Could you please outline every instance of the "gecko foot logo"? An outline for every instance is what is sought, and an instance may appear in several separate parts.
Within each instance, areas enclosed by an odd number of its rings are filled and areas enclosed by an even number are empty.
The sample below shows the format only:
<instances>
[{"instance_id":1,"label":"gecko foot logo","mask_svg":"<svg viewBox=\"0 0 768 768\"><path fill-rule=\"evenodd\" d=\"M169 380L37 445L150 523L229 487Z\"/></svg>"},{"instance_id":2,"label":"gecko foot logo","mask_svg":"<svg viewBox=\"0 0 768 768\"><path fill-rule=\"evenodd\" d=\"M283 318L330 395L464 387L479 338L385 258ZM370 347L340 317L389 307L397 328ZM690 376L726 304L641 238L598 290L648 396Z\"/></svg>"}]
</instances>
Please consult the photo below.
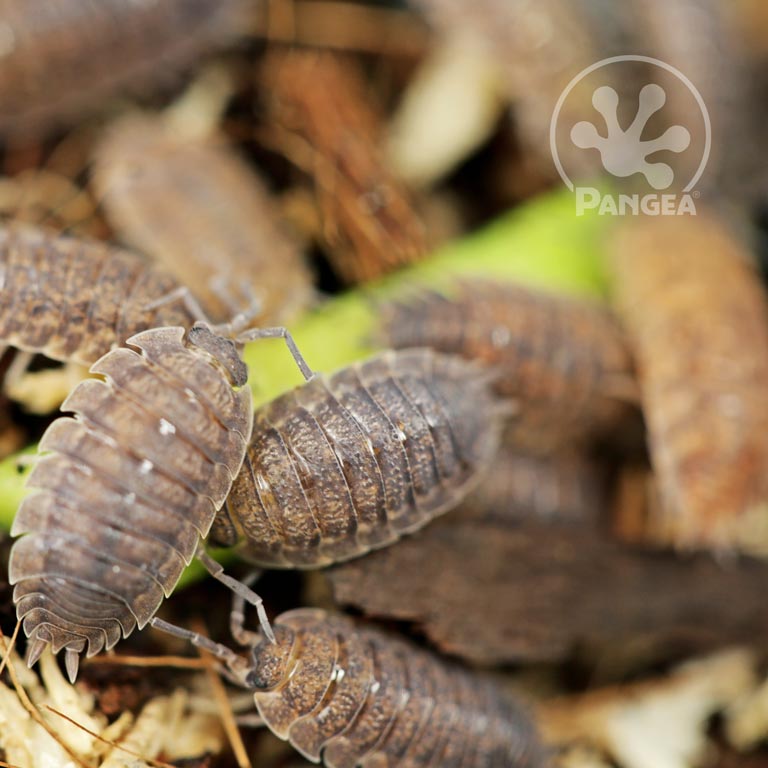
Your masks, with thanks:
<instances>
[{"instance_id":1,"label":"gecko foot logo","mask_svg":"<svg viewBox=\"0 0 768 768\"><path fill-rule=\"evenodd\" d=\"M550 143L555 164L564 182L576 195L576 213L581 216L587 209L595 209L602 214L636 214L667 215L696 214L692 191L707 163L711 142L711 130L708 113L699 92L679 70L659 60L643 56L619 56L600 61L578 74L564 90L555 108L550 128ZM627 180L635 194L601 194L598 188L574 184L574 178L599 172L600 167L612 177ZM606 80L616 83L640 82L650 76L663 82L665 87L656 82L644 84L635 97L626 94L622 97ZM567 124L575 117L590 117L595 120L580 120ZM591 110L584 108L591 90Z\"/></svg>"}]
</instances>

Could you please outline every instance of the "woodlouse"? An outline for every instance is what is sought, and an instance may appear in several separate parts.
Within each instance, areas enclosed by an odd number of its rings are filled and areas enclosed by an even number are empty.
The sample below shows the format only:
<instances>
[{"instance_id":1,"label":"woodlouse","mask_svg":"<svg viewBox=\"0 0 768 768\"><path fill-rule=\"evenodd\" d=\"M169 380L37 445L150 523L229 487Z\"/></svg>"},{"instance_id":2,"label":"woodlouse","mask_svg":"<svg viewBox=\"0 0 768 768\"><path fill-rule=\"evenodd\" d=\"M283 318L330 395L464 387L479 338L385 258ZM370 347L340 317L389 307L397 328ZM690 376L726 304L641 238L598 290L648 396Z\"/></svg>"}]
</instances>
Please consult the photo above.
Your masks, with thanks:
<instances>
[{"instance_id":1,"label":"woodlouse","mask_svg":"<svg viewBox=\"0 0 768 768\"><path fill-rule=\"evenodd\" d=\"M311 278L298 247L277 224L279 214L264 185L221 137L185 135L161 116L130 115L113 123L97 147L94 180L108 216L125 240L152 257L191 289L209 318L222 323L241 313L262 324L283 323L308 306L313 296Z\"/></svg>"},{"instance_id":2,"label":"woodlouse","mask_svg":"<svg viewBox=\"0 0 768 768\"><path fill-rule=\"evenodd\" d=\"M93 655L147 624L195 554L201 538L205 537L241 466L252 427L252 403L246 368L233 344L200 323L187 332L180 327L150 329L128 339L130 347L112 350L93 365L90 371L103 377L80 382L62 406L75 417L60 417L49 426L40 443L42 454L27 482L36 491L24 499L14 520L12 535L23 535L13 544L9 570L18 615L30 640L29 663L34 663L49 642L55 653L66 647L66 666L74 679L81 651ZM198 555L216 574L216 568L201 551Z\"/></svg>"},{"instance_id":3,"label":"woodlouse","mask_svg":"<svg viewBox=\"0 0 768 768\"><path fill-rule=\"evenodd\" d=\"M183 68L208 51L233 37L250 5L249 0L165 0L161 2L127 2L123 0L82 0L76 3L49 3L44 0L1 0L0 5L0 49L3 65L0 69L0 132L8 135L47 130L59 122L79 117L122 89L146 88L168 78L168 73Z\"/></svg>"},{"instance_id":4,"label":"woodlouse","mask_svg":"<svg viewBox=\"0 0 768 768\"><path fill-rule=\"evenodd\" d=\"M661 501L650 506L644 532L647 539L683 547L738 548L757 554L768 554L766 511L768 500L768 395L764 384L768 379L768 299L750 262L750 255L714 212L702 208L694 220L683 217L642 218L622 221L609 245L617 304L637 356L643 406L648 426L650 449Z\"/></svg>"},{"instance_id":5,"label":"woodlouse","mask_svg":"<svg viewBox=\"0 0 768 768\"><path fill-rule=\"evenodd\" d=\"M513 284L496 284L481 278L459 280L449 294L423 290L409 298L383 305L383 335L387 344L395 348L428 347L488 364L496 373L496 388L501 395L518 400L519 414L510 428L510 436L520 446L530 450L546 450L608 427L625 411L626 403L637 397L629 351L620 328L609 312L587 302L551 295Z\"/></svg>"},{"instance_id":6,"label":"woodlouse","mask_svg":"<svg viewBox=\"0 0 768 768\"><path fill-rule=\"evenodd\" d=\"M94 241L57 235L42 229L23 226L0 228L0 288L4 299L0 304L0 344L13 346L30 353L41 353L53 359L88 366L129 337L145 329L164 326L191 326L197 319L185 297L185 289L172 277L151 267L137 255Z\"/></svg>"},{"instance_id":7,"label":"woodlouse","mask_svg":"<svg viewBox=\"0 0 768 768\"><path fill-rule=\"evenodd\" d=\"M441 355L425 348L396 352L386 352L327 376L313 376L308 382L258 409L254 416L254 429L244 466L211 532L212 542L228 546L243 540L246 553L260 564L279 567L317 567L356 556L388 544L459 503L476 482L496 451L505 415L511 410L510 404L493 395L484 371L456 356Z\"/></svg>"},{"instance_id":8,"label":"woodlouse","mask_svg":"<svg viewBox=\"0 0 768 768\"><path fill-rule=\"evenodd\" d=\"M256 707L270 730L316 764L321 760L329 768L418 768L437 765L441 768L530 768L546 765L546 752L527 713L489 679L441 661L437 657L380 630L357 624L342 614L307 608L282 613L274 623L276 643L258 642L258 636L238 626L237 612L233 612L233 633L253 647L249 661L203 637L156 620L156 627L186 638L227 660L235 678L254 691Z\"/></svg>"}]
</instances>

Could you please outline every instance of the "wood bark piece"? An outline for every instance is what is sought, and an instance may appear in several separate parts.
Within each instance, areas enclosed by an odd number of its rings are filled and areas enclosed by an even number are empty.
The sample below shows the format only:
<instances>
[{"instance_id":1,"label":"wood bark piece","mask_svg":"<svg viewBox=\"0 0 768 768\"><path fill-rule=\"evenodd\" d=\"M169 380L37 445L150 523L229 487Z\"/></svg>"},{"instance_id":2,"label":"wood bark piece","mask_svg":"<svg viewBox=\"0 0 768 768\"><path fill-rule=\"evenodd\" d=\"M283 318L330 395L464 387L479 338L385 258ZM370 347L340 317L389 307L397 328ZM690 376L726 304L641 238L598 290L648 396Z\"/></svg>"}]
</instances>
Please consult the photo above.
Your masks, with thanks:
<instances>
[{"instance_id":1,"label":"wood bark piece","mask_svg":"<svg viewBox=\"0 0 768 768\"><path fill-rule=\"evenodd\" d=\"M632 550L607 536L591 521L549 523L529 520L516 525L480 523L457 511L392 547L333 569L328 573L337 601L373 616L413 622L440 650L483 664L560 660L582 647L602 651L626 647L660 647L667 642L698 649L730 641L764 636L768 623L764 607L765 565L754 561L720 565L704 555L681 559L672 555Z\"/></svg>"}]
</instances>

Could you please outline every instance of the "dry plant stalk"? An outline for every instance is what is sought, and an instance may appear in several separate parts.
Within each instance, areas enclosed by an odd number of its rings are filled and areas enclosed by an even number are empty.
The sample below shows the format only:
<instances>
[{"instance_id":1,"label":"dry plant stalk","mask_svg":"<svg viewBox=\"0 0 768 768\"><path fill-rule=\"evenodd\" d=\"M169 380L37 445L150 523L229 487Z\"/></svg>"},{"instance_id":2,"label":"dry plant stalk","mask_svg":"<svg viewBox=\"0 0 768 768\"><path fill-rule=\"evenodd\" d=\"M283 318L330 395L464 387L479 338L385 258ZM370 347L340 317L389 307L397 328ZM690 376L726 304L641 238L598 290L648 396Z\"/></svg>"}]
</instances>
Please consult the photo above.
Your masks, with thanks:
<instances>
[{"instance_id":1,"label":"dry plant stalk","mask_svg":"<svg viewBox=\"0 0 768 768\"><path fill-rule=\"evenodd\" d=\"M487 364L492 369L498 393L517 402L517 413L507 437L521 448L545 453L562 444L586 438L614 426L627 411L627 404L637 397L631 359L623 334L611 314L600 306L531 289L515 284L499 284L481 279L463 279L444 293L424 290L383 307L383 338L388 345L397 348L426 346Z\"/></svg>"},{"instance_id":2,"label":"dry plant stalk","mask_svg":"<svg viewBox=\"0 0 768 768\"><path fill-rule=\"evenodd\" d=\"M366 95L366 87L354 62L330 53L275 48L266 56L259 74L259 82L267 105L270 125L269 138L288 158L312 176L321 220L321 236L327 247L327 255L339 277L349 283L365 282L418 260L427 254L428 246L424 225L414 210L414 201L399 179L393 177L380 145L379 129L381 118Z\"/></svg>"},{"instance_id":3,"label":"dry plant stalk","mask_svg":"<svg viewBox=\"0 0 768 768\"><path fill-rule=\"evenodd\" d=\"M635 352L653 464L657 476L660 504L649 504L643 533L646 540L685 548L694 547L768 554L768 388L768 302L749 260L749 255L712 213L703 210L695 217L628 218L619 225L610 245L616 301Z\"/></svg>"},{"instance_id":4,"label":"dry plant stalk","mask_svg":"<svg viewBox=\"0 0 768 768\"><path fill-rule=\"evenodd\" d=\"M129 115L110 125L96 150L94 182L109 219L123 239L150 256L191 289L212 321L225 322L240 313L248 315L252 324L280 324L294 318L310 304L313 294L312 281L297 244L280 227L278 210L261 180L220 136L185 134L175 123L161 115Z\"/></svg>"}]
</instances>

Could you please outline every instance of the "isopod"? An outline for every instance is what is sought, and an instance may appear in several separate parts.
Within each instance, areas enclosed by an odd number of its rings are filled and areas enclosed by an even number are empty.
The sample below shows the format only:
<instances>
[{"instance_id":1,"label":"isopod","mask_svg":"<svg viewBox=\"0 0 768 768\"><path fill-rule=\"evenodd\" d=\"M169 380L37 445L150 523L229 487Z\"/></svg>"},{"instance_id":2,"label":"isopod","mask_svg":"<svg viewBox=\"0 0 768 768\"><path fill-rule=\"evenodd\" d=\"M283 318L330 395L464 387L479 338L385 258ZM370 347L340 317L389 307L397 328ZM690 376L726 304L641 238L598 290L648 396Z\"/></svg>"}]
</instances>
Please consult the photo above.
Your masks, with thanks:
<instances>
[{"instance_id":1,"label":"isopod","mask_svg":"<svg viewBox=\"0 0 768 768\"><path fill-rule=\"evenodd\" d=\"M61 408L74 414L53 421L38 446L42 453L27 482L34 491L21 502L11 533L18 537L12 548L9 571L18 616L30 641L27 660L33 665L48 643L55 652L66 648L66 666L71 678L75 677L81 651L93 655L147 624L197 551L242 464L252 427L252 400L246 384L247 370L233 342L217 335L202 323L191 328L167 327L144 331L127 340L128 347L111 350L91 367L91 372L104 378L81 381ZM199 550L198 557L225 583L228 578Z\"/></svg>"},{"instance_id":2,"label":"isopod","mask_svg":"<svg viewBox=\"0 0 768 768\"><path fill-rule=\"evenodd\" d=\"M765 556L768 552L766 517L768 498L768 392L768 300L749 261L750 255L714 212L701 209L694 220L687 217L639 217L637 221L623 220L609 246L618 309L636 353L644 413L648 425L650 450L661 503L650 505L643 530L647 540L688 548L737 549Z\"/></svg>"},{"instance_id":3,"label":"isopod","mask_svg":"<svg viewBox=\"0 0 768 768\"><path fill-rule=\"evenodd\" d=\"M165 0L161 2L127 2L123 0L90 0L74 3L50 3L45 0L1 0L0 5L0 53L4 65L0 69L0 133L17 135L31 130L41 132L81 116L121 90L134 90L158 85L171 72L184 68L205 53L231 39L237 32L250 5L249 0Z\"/></svg>"},{"instance_id":4,"label":"isopod","mask_svg":"<svg viewBox=\"0 0 768 768\"><path fill-rule=\"evenodd\" d=\"M151 267L137 255L94 241L57 235L45 230L26 226L0 227L0 344L13 346L28 353L41 353L55 360L88 366L129 337L148 328L167 326L191 326L198 319L185 289L172 277Z\"/></svg>"},{"instance_id":5,"label":"isopod","mask_svg":"<svg viewBox=\"0 0 768 768\"><path fill-rule=\"evenodd\" d=\"M211 532L211 542L228 547L243 541L245 554L260 564L275 567L317 567L357 556L390 543L459 503L478 480L497 449L504 418L513 407L491 392L487 373L456 356L441 355L425 348L397 352L389 351L343 369L330 376L316 375L303 385L259 408L254 415L254 429L243 468Z\"/></svg>"},{"instance_id":6,"label":"isopod","mask_svg":"<svg viewBox=\"0 0 768 768\"><path fill-rule=\"evenodd\" d=\"M514 284L498 284L480 278L459 280L450 295L426 290L383 307L383 335L387 344L395 348L428 347L485 363L497 372L496 387L499 394L519 401L519 415L510 427L511 438L522 448L547 452L556 446L608 428L625 412L627 402L637 398L630 353L618 324L608 311L587 302L551 295Z\"/></svg>"},{"instance_id":7,"label":"isopod","mask_svg":"<svg viewBox=\"0 0 768 768\"><path fill-rule=\"evenodd\" d=\"M307 608L284 612L274 621L275 643L260 641L255 633L244 631L233 610L233 630L239 640L252 646L249 660L201 636L156 620L153 626L191 640L226 660L235 678L253 691L257 710L269 729L314 763L322 762L329 768L417 768L437 765L441 768L533 768L546 765L547 755L532 721L520 704L504 693L492 680L441 660L434 655L378 629L357 624L342 614Z\"/></svg>"},{"instance_id":8,"label":"isopod","mask_svg":"<svg viewBox=\"0 0 768 768\"><path fill-rule=\"evenodd\" d=\"M287 321L309 305L313 295L311 278L296 244L279 228L276 208L262 182L221 138L185 135L161 116L129 115L113 124L97 147L94 180L107 214L126 241L151 257L190 288L209 318L221 323L243 313L261 324Z\"/></svg>"},{"instance_id":9,"label":"isopod","mask_svg":"<svg viewBox=\"0 0 768 768\"><path fill-rule=\"evenodd\" d=\"M525 453L504 439L499 451L480 484L471 494L461 508L463 518L512 527L524 521L538 521L544 524L559 522L577 522L593 519L606 507L606 472L600 463L585 452L569 447L545 455Z\"/></svg>"}]
</instances>

